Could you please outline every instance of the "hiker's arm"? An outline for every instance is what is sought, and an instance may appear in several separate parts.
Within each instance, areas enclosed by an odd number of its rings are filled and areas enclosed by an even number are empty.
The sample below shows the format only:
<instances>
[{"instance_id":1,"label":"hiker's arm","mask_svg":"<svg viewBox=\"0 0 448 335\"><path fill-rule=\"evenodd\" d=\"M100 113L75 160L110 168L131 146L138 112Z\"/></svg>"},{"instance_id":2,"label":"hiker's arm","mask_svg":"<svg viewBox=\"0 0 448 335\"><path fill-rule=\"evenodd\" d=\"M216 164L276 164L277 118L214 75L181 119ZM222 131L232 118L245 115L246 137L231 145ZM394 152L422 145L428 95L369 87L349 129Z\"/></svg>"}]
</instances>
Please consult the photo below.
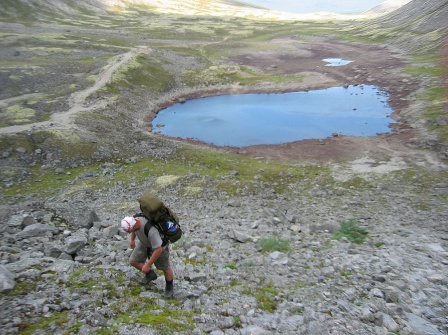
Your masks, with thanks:
<instances>
[{"instance_id":1,"label":"hiker's arm","mask_svg":"<svg viewBox=\"0 0 448 335\"><path fill-rule=\"evenodd\" d=\"M142 268L142 272L149 272L153 263L158 259L162 252L162 246L157 247L159 248L154 249L151 256L148 260L143 266Z\"/></svg>"},{"instance_id":2,"label":"hiker's arm","mask_svg":"<svg viewBox=\"0 0 448 335\"><path fill-rule=\"evenodd\" d=\"M130 248L133 249L135 248L135 238L136 236L134 232L132 232L131 235L130 244Z\"/></svg>"}]
</instances>

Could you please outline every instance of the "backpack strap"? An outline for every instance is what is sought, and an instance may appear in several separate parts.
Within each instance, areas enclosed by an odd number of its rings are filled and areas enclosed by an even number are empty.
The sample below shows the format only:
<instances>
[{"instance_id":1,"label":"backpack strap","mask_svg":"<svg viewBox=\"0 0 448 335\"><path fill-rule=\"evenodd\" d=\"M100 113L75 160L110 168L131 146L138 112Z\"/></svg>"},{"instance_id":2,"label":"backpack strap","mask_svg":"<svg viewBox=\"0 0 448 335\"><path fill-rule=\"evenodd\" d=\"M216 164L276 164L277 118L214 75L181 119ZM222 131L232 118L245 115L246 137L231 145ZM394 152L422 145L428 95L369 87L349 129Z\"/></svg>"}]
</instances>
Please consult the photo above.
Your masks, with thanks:
<instances>
[{"instance_id":1,"label":"backpack strap","mask_svg":"<svg viewBox=\"0 0 448 335\"><path fill-rule=\"evenodd\" d=\"M161 228L159 224L154 224L149 220L148 220L144 227L144 233L146 237L148 237L150 228L153 227L154 227L158 230L160 235L161 235L162 241L162 247L164 247L168 242L168 240Z\"/></svg>"},{"instance_id":2,"label":"backpack strap","mask_svg":"<svg viewBox=\"0 0 448 335\"><path fill-rule=\"evenodd\" d=\"M147 221L147 222L144 227L144 233L146 237L148 237L149 231L152 225L151 225L150 221Z\"/></svg>"}]
</instances>

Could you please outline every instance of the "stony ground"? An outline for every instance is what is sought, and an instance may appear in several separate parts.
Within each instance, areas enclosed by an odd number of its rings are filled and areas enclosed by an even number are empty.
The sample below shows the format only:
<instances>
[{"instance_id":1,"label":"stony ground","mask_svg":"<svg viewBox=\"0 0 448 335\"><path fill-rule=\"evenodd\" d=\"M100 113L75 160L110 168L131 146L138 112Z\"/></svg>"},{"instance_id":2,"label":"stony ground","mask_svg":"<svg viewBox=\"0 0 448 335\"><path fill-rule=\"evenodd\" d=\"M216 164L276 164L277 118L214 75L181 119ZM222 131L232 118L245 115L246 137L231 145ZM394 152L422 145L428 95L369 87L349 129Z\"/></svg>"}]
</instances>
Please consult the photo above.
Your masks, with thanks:
<instances>
[{"instance_id":1,"label":"stony ground","mask_svg":"<svg viewBox=\"0 0 448 335\"><path fill-rule=\"evenodd\" d=\"M3 216L1 282L4 293L15 285L14 294L2 296L1 327L3 334L13 334L36 328L35 335L50 332L86 334L103 332L126 334L389 334L447 334L447 299L448 237L446 228L448 184L442 180L435 180L423 170L412 176L402 173L392 175L377 173L361 174L369 180L360 190L340 165L332 171L338 179L349 178L347 183L319 180L318 173L311 182L305 178L289 185L289 190L283 193L275 193L275 183L257 181L264 172L255 172L252 190L242 189L234 196L228 196L213 186L217 181L207 176L204 181L209 186L196 189L194 195L185 195L185 187L175 175L156 178L124 188L119 182L101 189L79 189L96 173L86 174L59 195L41 203L32 200L2 207ZM138 211L135 197L149 189L155 190L180 215L185 233L183 239L172 247L172 261L175 274L175 300L163 300L160 295L164 287L163 277L159 277L150 287L142 287L137 282L141 275L127 264L129 238L117 230L121 216ZM345 238L336 240L333 234L339 230L341 222L352 222L369 233L365 243L357 244ZM127 167L111 164L99 172L107 175ZM223 178L238 178L238 173L234 173Z\"/></svg>"}]
</instances>

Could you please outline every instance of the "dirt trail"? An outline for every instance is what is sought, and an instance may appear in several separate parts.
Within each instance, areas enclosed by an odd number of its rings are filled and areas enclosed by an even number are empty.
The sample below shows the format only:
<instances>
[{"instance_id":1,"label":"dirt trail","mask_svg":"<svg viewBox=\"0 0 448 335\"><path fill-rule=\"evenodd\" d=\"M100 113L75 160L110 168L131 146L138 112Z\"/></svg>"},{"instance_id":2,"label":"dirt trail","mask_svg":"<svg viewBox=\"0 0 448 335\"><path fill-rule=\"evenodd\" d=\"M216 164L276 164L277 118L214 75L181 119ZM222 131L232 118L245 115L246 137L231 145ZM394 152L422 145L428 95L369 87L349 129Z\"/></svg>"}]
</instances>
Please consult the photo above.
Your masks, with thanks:
<instances>
[{"instance_id":1,"label":"dirt trail","mask_svg":"<svg viewBox=\"0 0 448 335\"><path fill-rule=\"evenodd\" d=\"M107 106L108 101L104 99L96 102L87 106L85 103L87 97L101 88L109 82L114 72L131 59L136 50L132 50L117 57L115 61L106 69L99 74L96 79L94 85L86 89L73 93L70 97L69 101L71 108L67 111L56 113L51 116L50 120L41 122L0 128L0 135L5 134L13 134L30 130L47 129L55 129L66 130L74 128L73 116L78 112L98 109ZM10 99L0 100L0 106L10 103L11 101L23 99L26 96L19 96ZM30 97L29 93L26 97Z\"/></svg>"}]
</instances>

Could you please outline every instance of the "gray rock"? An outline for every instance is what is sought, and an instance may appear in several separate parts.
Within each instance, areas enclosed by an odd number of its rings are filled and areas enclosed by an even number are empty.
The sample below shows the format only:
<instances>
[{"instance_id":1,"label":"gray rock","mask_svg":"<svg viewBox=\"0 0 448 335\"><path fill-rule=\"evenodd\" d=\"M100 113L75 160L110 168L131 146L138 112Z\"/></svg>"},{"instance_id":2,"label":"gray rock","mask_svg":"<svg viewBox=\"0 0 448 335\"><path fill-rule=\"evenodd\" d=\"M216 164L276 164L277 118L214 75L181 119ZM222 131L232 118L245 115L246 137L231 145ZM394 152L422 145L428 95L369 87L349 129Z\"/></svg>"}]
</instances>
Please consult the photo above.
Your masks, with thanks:
<instances>
[{"instance_id":1,"label":"gray rock","mask_svg":"<svg viewBox=\"0 0 448 335\"><path fill-rule=\"evenodd\" d=\"M406 313L406 316L408 320L406 325L406 329L409 333L407 334L424 335L444 335L438 329L430 325L430 322L412 313Z\"/></svg>"},{"instance_id":2,"label":"gray rock","mask_svg":"<svg viewBox=\"0 0 448 335\"><path fill-rule=\"evenodd\" d=\"M244 232L242 232L238 230L233 230L232 233L232 238L236 240L238 242L244 243L253 241L253 238L248 234Z\"/></svg>"},{"instance_id":3,"label":"gray rock","mask_svg":"<svg viewBox=\"0 0 448 335\"><path fill-rule=\"evenodd\" d=\"M375 320L375 313L369 307L365 307L360 310L360 320L367 323L372 322L372 324Z\"/></svg>"},{"instance_id":4,"label":"gray rock","mask_svg":"<svg viewBox=\"0 0 448 335\"><path fill-rule=\"evenodd\" d=\"M400 300L400 295L401 293L399 289L394 287L390 287L390 286L384 289L384 294L386 302L391 303L398 303Z\"/></svg>"},{"instance_id":5,"label":"gray rock","mask_svg":"<svg viewBox=\"0 0 448 335\"><path fill-rule=\"evenodd\" d=\"M28 215L24 217L22 223L22 227L24 227L32 225L36 223L36 220L30 215Z\"/></svg>"},{"instance_id":6,"label":"gray rock","mask_svg":"<svg viewBox=\"0 0 448 335\"><path fill-rule=\"evenodd\" d=\"M345 312L349 312L351 311L351 307L350 307L349 303L346 303L348 302L342 300L338 300L337 303L338 306L341 311Z\"/></svg>"},{"instance_id":7,"label":"gray rock","mask_svg":"<svg viewBox=\"0 0 448 335\"><path fill-rule=\"evenodd\" d=\"M97 312L92 313L94 314L89 315L86 319L87 323L92 326L95 327L100 327L105 326L107 325L107 321L104 316L103 316Z\"/></svg>"},{"instance_id":8,"label":"gray rock","mask_svg":"<svg viewBox=\"0 0 448 335\"><path fill-rule=\"evenodd\" d=\"M4 294L9 292L13 290L16 284L14 274L8 270L8 269L1 265L0 266L0 293Z\"/></svg>"},{"instance_id":9,"label":"gray rock","mask_svg":"<svg viewBox=\"0 0 448 335\"><path fill-rule=\"evenodd\" d=\"M235 321L233 317L222 317L217 320L217 326L221 329L228 329L234 327L235 323Z\"/></svg>"},{"instance_id":10,"label":"gray rock","mask_svg":"<svg viewBox=\"0 0 448 335\"><path fill-rule=\"evenodd\" d=\"M73 261L73 256L65 252L62 252L57 258L61 260L64 260Z\"/></svg>"},{"instance_id":11,"label":"gray rock","mask_svg":"<svg viewBox=\"0 0 448 335\"><path fill-rule=\"evenodd\" d=\"M46 256L55 258L59 258L59 257L63 251L60 246L51 245L50 247L49 245L49 249L46 253Z\"/></svg>"},{"instance_id":12,"label":"gray rock","mask_svg":"<svg viewBox=\"0 0 448 335\"><path fill-rule=\"evenodd\" d=\"M210 332L209 335L226 335L223 331L219 330L214 330Z\"/></svg>"},{"instance_id":13,"label":"gray rock","mask_svg":"<svg viewBox=\"0 0 448 335\"><path fill-rule=\"evenodd\" d=\"M75 237L68 237L65 243L65 249L64 251L68 254L73 255L75 254L83 248L84 248L87 243L87 239L84 237L79 237L75 236Z\"/></svg>"},{"instance_id":14,"label":"gray rock","mask_svg":"<svg viewBox=\"0 0 448 335\"><path fill-rule=\"evenodd\" d=\"M24 257L14 262L10 263L4 265L8 270L16 274L20 272L24 271L32 267L34 267L39 265L43 265L47 264L42 259L38 259L34 258Z\"/></svg>"},{"instance_id":15,"label":"gray rock","mask_svg":"<svg viewBox=\"0 0 448 335\"><path fill-rule=\"evenodd\" d=\"M71 201L67 203L50 203L46 204L48 207L53 209L58 215L62 217L71 225L76 227L85 228L91 228L95 222L100 221L98 216L94 210L82 202L78 203L74 203Z\"/></svg>"},{"instance_id":16,"label":"gray rock","mask_svg":"<svg viewBox=\"0 0 448 335\"><path fill-rule=\"evenodd\" d=\"M394 331L395 332L399 330L399 326L391 316L387 314L383 313L379 313L376 318L375 323L377 326L386 328L387 329L390 331Z\"/></svg>"},{"instance_id":17,"label":"gray rock","mask_svg":"<svg viewBox=\"0 0 448 335\"><path fill-rule=\"evenodd\" d=\"M278 329L279 332L287 334L296 332L299 328L304 322L304 317L301 315L293 315L291 316L287 316L286 318L282 317L282 319Z\"/></svg>"},{"instance_id":18,"label":"gray rock","mask_svg":"<svg viewBox=\"0 0 448 335\"><path fill-rule=\"evenodd\" d=\"M111 238L116 235L118 234L118 225L114 225L107 227L103 229L102 233L103 233L105 238Z\"/></svg>"},{"instance_id":19,"label":"gray rock","mask_svg":"<svg viewBox=\"0 0 448 335\"><path fill-rule=\"evenodd\" d=\"M47 271L51 271L54 272L58 274L68 274L74 271L74 262L71 260L73 259L67 260L61 258L59 259L54 261L51 265L47 267Z\"/></svg>"},{"instance_id":20,"label":"gray rock","mask_svg":"<svg viewBox=\"0 0 448 335\"><path fill-rule=\"evenodd\" d=\"M448 276L441 274L432 274L427 277L428 281L429 281L432 283L447 285L448 283Z\"/></svg>"},{"instance_id":21,"label":"gray rock","mask_svg":"<svg viewBox=\"0 0 448 335\"><path fill-rule=\"evenodd\" d=\"M251 325L240 330L240 334L243 335L273 335L274 333L272 331L266 330L262 328L257 326Z\"/></svg>"},{"instance_id":22,"label":"gray rock","mask_svg":"<svg viewBox=\"0 0 448 335\"><path fill-rule=\"evenodd\" d=\"M16 238L20 240L22 239L38 237L43 236L51 236L54 234L58 233L59 229L55 227L50 225L37 223L25 227L22 231L16 234Z\"/></svg>"},{"instance_id":23,"label":"gray rock","mask_svg":"<svg viewBox=\"0 0 448 335\"><path fill-rule=\"evenodd\" d=\"M380 298L384 298L384 294L380 289L376 288L375 288L371 290L369 294L373 297Z\"/></svg>"},{"instance_id":24,"label":"gray rock","mask_svg":"<svg viewBox=\"0 0 448 335\"><path fill-rule=\"evenodd\" d=\"M24 219L24 215L22 214L17 214L10 217L7 223L7 226L12 227L21 227Z\"/></svg>"}]
</instances>

